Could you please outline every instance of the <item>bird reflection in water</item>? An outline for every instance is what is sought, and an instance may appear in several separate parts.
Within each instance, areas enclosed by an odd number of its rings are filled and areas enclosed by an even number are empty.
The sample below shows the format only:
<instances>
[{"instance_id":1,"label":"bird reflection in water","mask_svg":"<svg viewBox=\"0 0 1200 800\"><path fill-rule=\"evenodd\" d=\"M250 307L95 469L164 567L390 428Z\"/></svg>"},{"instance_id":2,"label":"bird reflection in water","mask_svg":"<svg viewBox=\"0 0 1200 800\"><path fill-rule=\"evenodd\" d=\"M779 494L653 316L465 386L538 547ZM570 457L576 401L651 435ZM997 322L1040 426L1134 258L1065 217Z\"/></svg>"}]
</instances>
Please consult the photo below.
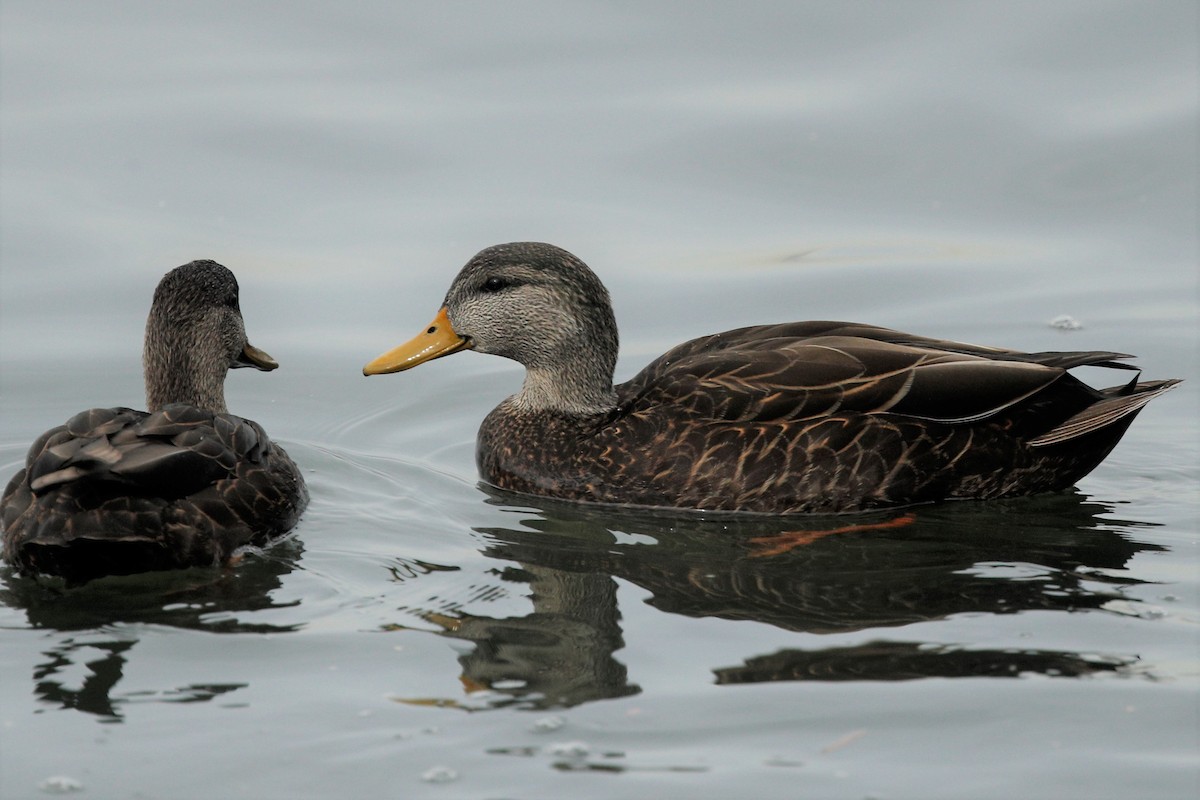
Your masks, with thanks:
<instances>
[{"instance_id":1,"label":"bird reflection in water","mask_svg":"<svg viewBox=\"0 0 1200 800\"><path fill-rule=\"evenodd\" d=\"M472 602L439 592L427 607L406 609L435 624L441 635L474 644L460 659L468 700L409 699L405 701L475 709L503 707L554 708L639 692L614 654L623 646L615 578L648 590L646 602L661 611L690 617L756 621L807 636L796 647L748 657L740 664L712 666L718 685L787 680L837 681L1041 675L1067 677L1132 670L1137 659L1128 655L1034 649L984 649L937 641L912 641L885 635L885 630L964 614L1000 615L1036 610L1066 612L1096 609L1123 598L1122 587L1142 583L1124 573L1133 555L1163 548L1133 539L1127 532L1147 524L1113 519L1110 508L1074 492L985 503L947 504L852 517L763 518L747 517L703 518L696 514L633 512L561 503L489 490L490 502L520 517L512 526L476 528L485 539L483 554L506 564L490 572L491 592L528 596L533 612L519 616L484 616L465 612ZM868 633L865 643L821 647L815 635Z\"/></svg>"},{"instance_id":2,"label":"bird reflection in water","mask_svg":"<svg viewBox=\"0 0 1200 800\"><path fill-rule=\"evenodd\" d=\"M7 569L0 590L0 604L24 610L31 628L60 632L62 636L43 652L45 660L33 667L34 694L49 708L73 709L96 716L101 722L121 722L123 705L140 702L205 702L248 686L244 683L213 683L174 685L159 690L115 692L129 660L135 655L139 626L147 624L218 633L276 633L296 631L302 626L253 623L238 620L239 613L298 605L299 601L279 603L270 596L299 560L303 545L293 538L274 545L269 552L248 557L235 568L161 572L98 579L77 588L65 589L60 581L25 578Z\"/></svg>"}]
</instances>

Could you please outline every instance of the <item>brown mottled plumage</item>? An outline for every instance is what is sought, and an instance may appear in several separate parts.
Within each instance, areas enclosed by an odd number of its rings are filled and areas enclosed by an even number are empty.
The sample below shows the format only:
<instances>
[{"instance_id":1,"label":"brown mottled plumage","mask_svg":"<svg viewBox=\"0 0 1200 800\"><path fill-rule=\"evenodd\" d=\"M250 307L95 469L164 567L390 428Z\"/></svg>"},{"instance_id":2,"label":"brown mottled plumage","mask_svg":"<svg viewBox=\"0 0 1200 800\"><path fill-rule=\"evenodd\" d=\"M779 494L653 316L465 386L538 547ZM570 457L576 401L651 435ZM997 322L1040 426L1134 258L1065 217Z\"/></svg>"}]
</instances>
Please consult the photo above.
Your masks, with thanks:
<instances>
[{"instance_id":1,"label":"brown mottled plumage","mask_svg":"<svg viewBox=\"0 0 1200 800\"><path fill-rule=\"evenodd\" d=\"M438 315L424 333L365 366L366 375L402 370L467 347L515 359L527 367L523 389L488 414L478 433L477 461L484 481L508 490L580 501L765 513L840 512L958 498L992 498L1063 489L1081 479L1110 452L1142 406L1179 381L1151 381L1095 390L1066 372L1083 365L1133 369L1116 361L1129 356L1108 352L1025 353L920 337L878 327L838 322L803 322L742 328L685 342L651 363L629 382L612 387L618 337L607 290L583 262L560 248L541 243L515 243L483 249L457 275Z\"/></svg>"},{"instance_id":2,"label":"brown mottled plumage","mask_svg":"<svg viewBox=\"0 0 1200 800\"><path fill-rule=\"evenodd\" d=\"M248 366L270 371L278 366L266 353L248 344L241 316L236 279L228 269L212 261L195 261L168 272L156 289L147 325L143 358L148 412L119 408L85 410L40 437L30 449L25 467L12 478L0 502L4 557L23 572L57 574L75 584L104 575L217 564L226 561L240 547L263 544L293 528L307 501L307 490L297 466L257 423L226 413L223 385L228 368Z\"/></svg>"}]
</instances>

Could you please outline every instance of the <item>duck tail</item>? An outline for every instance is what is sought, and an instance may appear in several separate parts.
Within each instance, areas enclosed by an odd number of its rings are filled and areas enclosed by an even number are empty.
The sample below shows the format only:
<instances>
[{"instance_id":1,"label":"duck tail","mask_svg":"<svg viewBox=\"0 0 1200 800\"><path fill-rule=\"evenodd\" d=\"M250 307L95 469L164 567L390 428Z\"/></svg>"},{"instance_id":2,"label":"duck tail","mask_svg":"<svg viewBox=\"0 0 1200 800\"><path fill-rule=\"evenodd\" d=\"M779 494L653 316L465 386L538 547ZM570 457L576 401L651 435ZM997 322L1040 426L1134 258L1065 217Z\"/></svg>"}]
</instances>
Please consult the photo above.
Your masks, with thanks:
<instances>
[{"instance_id":1,"label":"duck tail","mask_svg":"<svg viewBox=\"0 0 1200 800\"><path fill-rule=\"evenodd\" d=\"M1033 447L1044 447L1061 443L1107 428L1122 420L1128 425L1134 415L1148 403L1181 382L1177 379L1138 382L1136 377L1128 384L1103 390L1101 399L1048 431L1030 440L1028 444Z\"/></svg>"},{"instance_id":2,"label":"duck tail","mask_svg":"<svg viewBox=\"0 0 1200 800\"><path fill-rule=\"evenodd\" d=\"M1140 367L1121 362L1135 357L1128 354L1106 351L1048 351L1029 354L1021 354L1020 360L1025 360L1044 365L1064 369L1070 369L1081 366L1087 366L1140 371Z\"/></svg>"}]
</instances>

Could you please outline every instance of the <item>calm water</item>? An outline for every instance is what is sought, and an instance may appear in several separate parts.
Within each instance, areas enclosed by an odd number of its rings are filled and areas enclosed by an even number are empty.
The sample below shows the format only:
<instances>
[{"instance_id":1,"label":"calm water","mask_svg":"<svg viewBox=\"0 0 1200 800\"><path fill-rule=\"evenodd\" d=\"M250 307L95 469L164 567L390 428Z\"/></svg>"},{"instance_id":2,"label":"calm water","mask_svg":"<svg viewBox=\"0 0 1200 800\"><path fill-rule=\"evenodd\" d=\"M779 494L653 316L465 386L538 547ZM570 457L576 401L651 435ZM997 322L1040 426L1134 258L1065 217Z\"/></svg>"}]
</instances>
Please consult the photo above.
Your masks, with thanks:
<instances>
[{"instance_id":1,"label":"calm water","mask_svg":"<svg viewBox=\"0 0 1200 800\"><path fill-rule=\"evenodd\" d=\"M140 337L153 285L166 269L198 257L216 258L238 273L249 336L284 365L274 374L230 374L230 408L263 423L304 467L314 499L293 538L230 569L104 580L69 593L0 571L0 797L27 798L63 790L100 798L1028 798L1193 797L1200 772L1200 604L1197 307L1197 13L1194 2L608 3L56 3L5 1L0 7L0 461L5 481L37 434L86 406L141 405ZM617 514L493 494L476 485L472 437L483 415L521 382L516 365L471 353L400 375L363 379L360 365L421 329L459 266L484 245L520 239L554 241L584 257L610 285L624 342L619 379L682 339L742 324L808 318L861 320L934 335L1028 349L1111 349L1138 354L1147 377L1189 380L1146 410L1108 461L1073 493L1008 502L921 507L903 528L844 530L899 515L765 522ZM1083 325L1066 332L1047 323L1066 313Z\"/></svg>"}]
</instances>

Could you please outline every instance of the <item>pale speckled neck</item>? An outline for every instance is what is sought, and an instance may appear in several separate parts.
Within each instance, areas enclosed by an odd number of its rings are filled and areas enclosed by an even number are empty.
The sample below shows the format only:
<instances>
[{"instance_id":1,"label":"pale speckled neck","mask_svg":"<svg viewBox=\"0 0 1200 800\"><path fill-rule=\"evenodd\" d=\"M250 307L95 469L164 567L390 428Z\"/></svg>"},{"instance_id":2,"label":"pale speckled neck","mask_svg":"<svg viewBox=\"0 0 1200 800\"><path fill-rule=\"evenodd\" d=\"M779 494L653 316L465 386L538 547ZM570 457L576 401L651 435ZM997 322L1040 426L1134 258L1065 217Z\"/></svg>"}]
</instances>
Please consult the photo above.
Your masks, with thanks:
<instances>
[{"instance_id":1,"label":"pale speckled neck","mask_svg":"<svg viewBox=\"0 0 1200 800\"><path fill-rule=\"evenodd\" d=\"M592 416L609 412L616 407L616 395L609 376L579 374L588 370L563 368L551 370L527 368L524 383L520 392L510 399L513 406L524 411L553 411L573 416Z\"/></svg>"}]
</instances>

